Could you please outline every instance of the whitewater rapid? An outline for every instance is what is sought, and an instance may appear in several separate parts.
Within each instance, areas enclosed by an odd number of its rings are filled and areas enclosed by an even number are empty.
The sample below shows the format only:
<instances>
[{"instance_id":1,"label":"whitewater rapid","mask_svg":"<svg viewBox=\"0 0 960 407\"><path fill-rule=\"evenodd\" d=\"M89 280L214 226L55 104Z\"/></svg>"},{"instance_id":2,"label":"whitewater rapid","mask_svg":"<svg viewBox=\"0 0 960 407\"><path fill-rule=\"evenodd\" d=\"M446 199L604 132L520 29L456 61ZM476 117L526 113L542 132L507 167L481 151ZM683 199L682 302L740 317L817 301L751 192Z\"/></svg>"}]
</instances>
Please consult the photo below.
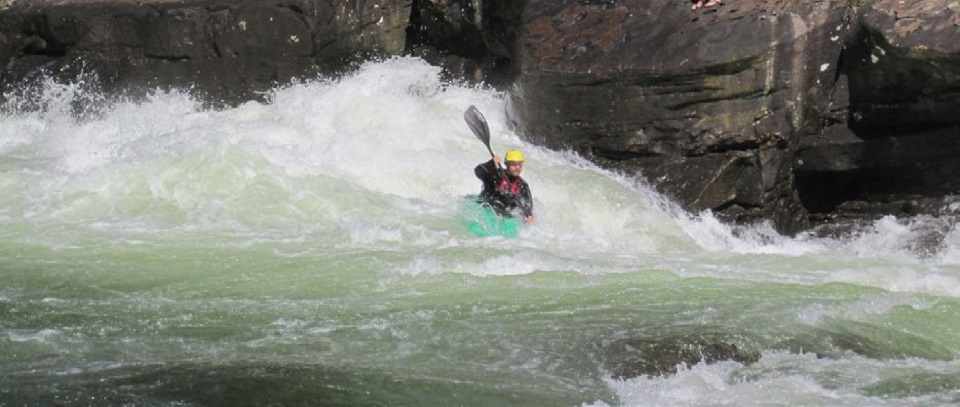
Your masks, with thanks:
<instances>
[{"instance_id":1,"label":"whitewater rapid","mask_svg":"<svg viewBox=\"0 0 960 407\"><path fill-rule=\"evenodd\" d=\"M951 400L960 385L960 365L951 357L960 346L960 332L942 326L960 322L960 233L950 219L880 219L850 237L780 236L768 224L734 229L707 213L687 214L638 180L600 169L574 154L531 146L508 128L504 97L492 89L442 82L439 70L413 57L366 63L356 73L337 79L319 79L277 88L263 101L222 109L206 108L187 92L158 91L142 101L112 100L88 93L83 84L45 83L42 111L19 109L14 99L0 117L0 277L0 349L9 350L0 401L21 402L22 382L56 395L56 383L96 372L169 366L195 359L216 365L253 360L277 367L310 361L350 372L383 371L390 377L455 378L481 394L539 389L522 399L573 405L747 405L756 404L873 405L934 404ZM489 120L494 150L522 149L527 158L523 175L532 188L537 221L516 239L473 237L458 220L459 199L480 189L471 169L490 157L463 121L463 110L475 104ZM595 348L610 338L699 332L699 325L721 333L741 332L762 356L756 365L728 362L681 367L678 375L612 380ZM877 354L836 351L827 359L800 350L804 345L825 353L830 344L801 336L810 326L832 334L854 332L879 341ZM884 392L881 383L911 374L939 378L941 388ZM943 236L934 248L924 243L933 230ZM76 104L97 103L78 116ZM917 335L901 342L890 332Z\"/></svg>"}]
</instances>

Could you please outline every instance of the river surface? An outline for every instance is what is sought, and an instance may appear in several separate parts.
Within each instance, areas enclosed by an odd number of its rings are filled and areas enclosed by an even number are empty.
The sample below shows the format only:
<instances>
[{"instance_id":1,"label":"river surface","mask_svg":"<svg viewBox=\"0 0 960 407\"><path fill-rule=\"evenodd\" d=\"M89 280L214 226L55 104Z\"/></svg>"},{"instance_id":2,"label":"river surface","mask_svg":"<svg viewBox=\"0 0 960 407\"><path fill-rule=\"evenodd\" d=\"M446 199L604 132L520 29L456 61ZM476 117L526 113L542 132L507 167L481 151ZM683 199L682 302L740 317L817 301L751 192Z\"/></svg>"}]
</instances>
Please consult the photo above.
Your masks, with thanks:
<instances>
[{"instance_id":1,"label":"river surface","mask_svg":"<svg viewBox=\"0 0 960 407\"><path fill-rule=\"evenodd\" d=\"M235 108L208 109L185 93L159 92L141 103L106 101L76 85L45 84L41 112L8 107L0 116L0 406L39 405L651 406L754 405L901 406L943 405L960 402L960 232L946 218L882 219L846 238L782 237L765 225L734 231L708 214L686 214L639 182L597 168L577 156L527 145L506 127L505 98L492 90L441 82L438 70L416 59L400 58L364 65L351 76L292 85L273 91L267 103L250 102ZM524 173L534 195L537 220L515 239L471 236L459 219L460 197L480 191L472 167L489 158L486 148L472 135L461 114L475 104L489 119L495 151L522 148L527 158ZM616 379L610 345L632 339L658 341L672 338L704 338L733 344L760 357L752 364L729 361L678 366L677 374ZM930 244L930 230L941 232Z\"/></svg>"}]
</instances>

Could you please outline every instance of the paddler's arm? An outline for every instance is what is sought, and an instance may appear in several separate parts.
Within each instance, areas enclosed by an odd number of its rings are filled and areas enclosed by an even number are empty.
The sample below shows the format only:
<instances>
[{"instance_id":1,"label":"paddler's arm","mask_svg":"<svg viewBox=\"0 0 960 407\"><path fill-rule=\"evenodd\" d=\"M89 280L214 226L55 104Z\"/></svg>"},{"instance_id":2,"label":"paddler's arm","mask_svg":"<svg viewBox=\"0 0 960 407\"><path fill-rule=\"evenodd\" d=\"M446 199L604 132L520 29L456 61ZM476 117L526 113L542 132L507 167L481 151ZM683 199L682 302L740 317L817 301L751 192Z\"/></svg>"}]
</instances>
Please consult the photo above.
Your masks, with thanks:
<instances>
[{"instance_id":1,"label":"paddler's arm","mask_svg":"<svg viewBox=\"0 0 960 407\"><path fill-rule=\"evenodd\" d=\"M524 219L524 223L530 224L534 221L534 217L532 211L533 207L532 194L530 190L529 185L524 181L522 186L520 204Z\"/></svg>"},{"instance_id":2,"label":"paddler's arm","mask_svg":"<svg viewBox=\"0 0 960 407\"><path fill-rule=\"evenodd\" d=\"M501 176L501 171L499 166L501 159L499 156L494 156L492 159L475 167L475 176L486 184L494 185L497 184Z\"/></svg>"}]
</instances>

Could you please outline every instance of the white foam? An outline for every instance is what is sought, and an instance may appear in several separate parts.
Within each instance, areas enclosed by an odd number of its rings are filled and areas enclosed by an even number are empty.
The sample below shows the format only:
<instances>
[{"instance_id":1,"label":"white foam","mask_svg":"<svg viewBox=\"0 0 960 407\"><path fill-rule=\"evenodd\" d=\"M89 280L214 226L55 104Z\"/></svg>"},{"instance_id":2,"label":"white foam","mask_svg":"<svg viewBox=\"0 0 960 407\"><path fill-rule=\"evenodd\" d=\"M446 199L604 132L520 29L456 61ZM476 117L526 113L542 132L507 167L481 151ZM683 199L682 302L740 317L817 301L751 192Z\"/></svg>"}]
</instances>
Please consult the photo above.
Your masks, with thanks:
<instances>
[{"instance_id":1,"label":"white foam","mask_svg":"<svg viewBox=\"0 0 960 407\"><path fill-rule=\"evenodd\" d=\"M62 330L49 328L35 331L25 330L7 330L7 337L13 342L35 342L48 343L64 337L65 334Z\"/></svg>"},{"instance_id":2,"label":"white foam","mask_svg":"<svg viewBox=\"0 0 960 407\"><path fill-rule=\"evenodd\" d=\"M714 216L711 212L707 211L695 216L678 215L678 221L687 233L703 248L710 251L729 251L745 254L779 254L797 256L820 253L828 250L823 244L814 239L784 237L774 230L768 221L755 226L738 228L722 222Z\"/></svg>"},{"instance_id":3,"label":"white foam","mask_svg":"<svg viewBox=\"0 0 960 407\"><path fill-rule=\"evenodd\" d=\"M285 241L342 249L419 250L490 247L524 252L511 258L512 273L567 269L584 273L638 270L653 266L674 269L680 275L813 284L835 282L869 285L894 291L960 295L960 232L931 217L906 221L885 217L849 239L781 236L769 224L732 228L708 212L690 216L639 181L605 171L568 152L556 152L529 145L507 128L506 104L500 94L487 89L444 83L438 69L412 57L366 63L355 73L336 80L307 81L272 91L267 103L252 102L220 111L201 108L193 98L181 92L158 92L143 102L106 104L98 115L76 119L71 109L76 100L98 98L84 94L83 87L47 83L45 111L6 115L0 133L0 153L16 158L0 176L0 185L11 186L0 222L26 221L44 231L31 238L58 247L72 247L81 236L92 231L111 242L149 242L150 236L198 236L223 231L247 237L235 245ZM528 159L524 174L534 192L537 221L516 240L470 238L456 220L459 198L480 190L471 168L490 157L462 120L463 111L473 103L488 118L494 150L523 149ZM412 274L446 271L498 276L504 267L487 258L478 263L442 264L432 270L412 265ZM932 231L947 231L940 248L924 246Z\"/></svg>"},{"instance_id":4,"label":"white foam","mask_svg":"<svg viewBox=\"0 0 960 407\"><path fill-rule=\"evenodd\" d=\"M877 383L884 379L917 371L956 374L960 368L957 362L932 362L924 360L904 360L878 361L855 356L842 359L821 359L812 354L797 354L775 351L763 352L760 361L750 366L734 362L722 362L709 365L701 363L690 367L680 366L677 374L664 377L643 377L625 380L608 380L608 384L616 393L622 406L750 406L775 405L881 406L921 405L940 404L952 398L950 390L918 397L896 398L880 398L862 394L861 389ZM608 406L606 402L598 401L589 406Z\"/></svg>"},{"instance_id":5,"label":"white foam","mask_svg":"<svg viewBox=\"0 0 960 407\"><path fill-rule=\"evenodd\" d=\"M909 295L894 296L884 295L866 295L855 301L836 307L829 306L822 303L809 304L797 310L798 319L805 324L812 326L818 325L828 320L837 319L867 322L873 317L885 315L897 306L907 306L916 310L924 310L930 308L930 304L922 299Z\"/></svg>"}]
</instances>

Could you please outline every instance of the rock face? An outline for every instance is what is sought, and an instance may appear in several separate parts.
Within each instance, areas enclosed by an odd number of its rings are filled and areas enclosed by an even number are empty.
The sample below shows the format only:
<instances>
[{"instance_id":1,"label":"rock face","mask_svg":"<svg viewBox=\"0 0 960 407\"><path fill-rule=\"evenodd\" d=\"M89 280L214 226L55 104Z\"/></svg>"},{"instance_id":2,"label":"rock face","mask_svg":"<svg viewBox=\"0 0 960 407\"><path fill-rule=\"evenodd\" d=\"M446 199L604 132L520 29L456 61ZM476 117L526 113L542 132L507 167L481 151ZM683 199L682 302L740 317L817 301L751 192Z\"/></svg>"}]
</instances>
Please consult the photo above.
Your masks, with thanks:
<instances>
[{"instance_id":1,"label":"rock face","mask_svg":"<svg viewBox=\"0 0 960 407\"><path fill-rule=\"evenodd\" d=\"M800 197L812 212L857 216L874 213L910 214L923 213L942 213L954 199L943 198L960 190L960 162L956 158L960 150L960 51L960 3L952 2L882 0L864 3L847 35L846 48L842 53L839 81L833 89L831 108L821 132L802 135L795 170Z\"/></svg>"},{"instance_id":2,"label":"rock face","mask_svg":"<svg viewBox=\"0 0 960 407\"><path fill-rule=\"evenodd\" d=\"M958 8L941 1L866 1L859 6L843 1L735 0L713 10L690 12L688 4L659 0L586 1L529 0L523 16L524 29L518 45L519 76L512 96L511 115L519 132L535 142L554 148L574 150L605 167L639 176L692 211L712 210L728 220L748 222L770 218L781 231L794 232L807 226L808 213L834 212L843 203L859 199L876 202L879 194L894 198L909 195L941 195L958 191L960 164L947 158L955 153L960 116L947 114L958 110Z\"/></svg>"},{"instance_id":3,"label":"rock face","mask_svg":"<svg viewBox=\"0 0 960 407\"><path fill-rule=\"evenodd\" d=\"M514 50L521 26L519 22L523 13L524 2L517 0L415 0L409 28L408 50L430 62L445 67L447 72L456 78L479 81L499 86L507 86L515 77Z\"/></svg>"},{"instance_id":4,"label":"rock face","mask_svg":"<svg viewBox=\"0 0 960 407\"><path fill-rule=\"evenodd\" d=\"M107 92L128 88L173 87L191 87L214 100L230 103L256 98L258 93L291 79L323 72L336 72L358 56L399 54L405 47L405 31L411 11L412 0L348 0L333 2L322 0L148 0L71 0L31 1L19 0L0 11L0 60L5 68L0 90L7 94L26 79L39 74L39 68L62 79L75 79L81 71L94 75Z\"/></svg>"},{"instance_id":5,"label":"rock face","mask_svg":"<svg viewBox=\"0 0 960 407\"><path fill-rule=\"evenodd\" d=\"M827 108L849 15L845 1L809 2L760 2L736 1L705 14L691 12L687 4L657 0L635 0L619 2L560 2L531 0L525 20L527 31L521 43L521 74L513 106L518 128L531 139L555 148L570 148L603 165L642 177L692 211L713 210L733 220L773 219L784 231L802 228L806 214L794 189L792 163L800 139L794 135L815 132Z\"/></svg>"}]
</instances>

